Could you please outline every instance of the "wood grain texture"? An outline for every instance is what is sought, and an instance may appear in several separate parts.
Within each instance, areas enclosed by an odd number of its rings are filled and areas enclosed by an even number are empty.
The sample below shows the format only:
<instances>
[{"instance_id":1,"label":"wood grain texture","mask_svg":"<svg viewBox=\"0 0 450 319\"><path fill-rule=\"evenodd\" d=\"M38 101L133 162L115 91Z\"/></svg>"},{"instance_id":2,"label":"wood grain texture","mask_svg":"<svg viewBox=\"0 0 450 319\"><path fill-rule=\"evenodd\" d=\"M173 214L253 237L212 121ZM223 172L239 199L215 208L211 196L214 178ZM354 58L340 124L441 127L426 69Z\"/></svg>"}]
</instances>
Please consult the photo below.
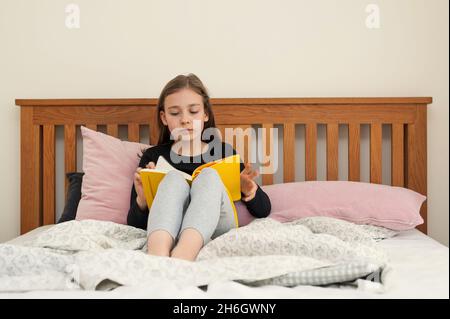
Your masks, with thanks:
<instances>
[{"instance_id":1,"label":"wood grain texture","mask_svg":"<svg viewBox=\"0 0 450 319\"><path fill-rule=\"evenodd\" d=\"M360 165L361 167L360 158L360 129L361 125L358 123L350 123L348 126L348 180L358 182L360 181Z\"/></svg>"},{"instance_id":2,"label":"wood grain texture","mask_svg":"<svg viewBox=\"0 0 450 319\"><path fill-rule=\"evenodd\" d=\"M222 128L231 126L245 128L255 124L270 128L281 123L284 128L284 182L293 181L295 177L295 124L302 124L306 125L305 150L305 180L317 180L317 123L327 124L327 179L335 179L339 177L337 173L339 149L337 145L338 125L344 124L349 126L348 160L349 164L349 180L360 181L360 124L367 124L371 125L370 156L371 182L381 183L382 169L381 157L382 135L382 124L392 124L392 184L401 185L403 179L405 186L426 195L427 191L426 182L426 107L433 100L429 97L407 98L239 98L211 99L217 127ZM156 144L160 132L155 124L157 117L156 111L157 99L50 99L28 100L18 99L15 103L21 107L21 232L23 233L46 223L54 222L54 189L55 185L54 156L54 126L63 125L65 129L65 172L76 166L76 135L73 128L87 123L97 131L97 125L106 125L108 135L117 136L119 125L128 125L129 140L139 141L139 125L149 125L149 144ZM273 174L262 175L263 185L273 184ZM425 223L419 229L426 231L426 202L421 210ZM231 141L232 146L236 146L235 141ZM25 161L25 157L34 159Z\"/></svg>"},{"instance_id":3,"label":"wood grain texture","mask_svg":"<svg viewBox=\"0 0 450 319\"><path fill-rule=\"evenodd\" d=\"M261 165L262 165L262 185L272 185L274 180L275 167L275 163L274 152L274 148L275 144L274 141L273 128L273 124L269 123L262 123L262 141L263 149L262 151L263 157Z\"/></svg>"},{"instance_id":4,"label":"wood grain texture","mask_svg":"<svg viewBox=\"0 0 450 319\"><path fill-rule=\"evenodd\" d=\"M221 135L221 139L222 141L231 145L232 145L234 149L236 147L236 143L235 136L233 133L236 128L241 127L239 126L241 125L237 124L220 125L220 124L216 126L219 130Z\"/></svg>"},{"instance_id":5,"label":"wood grain texture","mask_svg":"<svg viewBox=\"0 0 450 319\"><path fill-rule=\"evenodd\" d=\"M370 105L379 104L428 104L432 103L432 97L384 97L374 98L370 97L366 98L352 97L332 97L328 98L214 98L210 99L211 104L230 105L268 104L268 105L291 104L311 104L315 105L330 104L366 104ZM155 98L108 99L98 98L100 99L16 99L16 105L25 106L54 106L58 107L63 105L68 106L156 106L159 100Z\"/></svg>"},{"instance_id":6,"label":"wood grain texture","mask_svg":"<svg viewBox=\"0 0 450 319\"><path fill-rule=\"evenodd\" d=\"M152 145L157 145L159 137L159 128L157 122L157 116L158 116L156 108L152 108L150 112L151 113L150 117L151 121L149 125L149 131L150 129L149 136L149 144Z\"/></svg>"},{"instance_id":7,"label":"wood grain texture","mask_svg":"<svg viewBox=\"0 0 450 319\"><path fill-rule=\"evenodd\" d=\"M51 125L44 125L43 128L43 225L55 224L55 127Z\"/></svg>"},{"instance_id":8,"label":"wood grain texture","mask_svg":"<svg viewBox=\"0 0 450 319\"><path fill-rule=\"evenodd\" d=\"M310 122L321 123L347 123L350 121L364 123L388 122L403 123L413 123L415 119L415 109L410 105L395 104L387 105L315 105L291 105L287 104L275 105L247 105L244 107L236 105L214 105L214 114L217 120L218 124L236 124L236 118L240 118L239 123L243 124L266 123L269 118L272 123L293 123L297 124Z\"/></svg>"},{"instance_id":9,"label":"wood grain texture","mask_svg":"<svg viewBox=\"0 0 450 319\"><path fill-rule=\"evenodd\" d=\"M421 105L416 105L417 119L415 123L407 125L407 160L406 187L426 196L427 194L427 115L426 108ZM427 201L422 206L420 211L421 215L424 220L423 224L416 227L423 232L427 234Z\"/></svg>"},{"instance_id":10,"label":"wood grain texture","mask_svg":"<svg viewBox=\"0 0 450 319\"><path fill-rule=\"evenodd\" d=\"M98 125L97 124L93 124L92 123L84 125L89 129L95 131L97 131L98 127ZM48 125L50 124L46 124L44 125Z\"/></svg>"},{"instance_id":11,"label":"wood grain texture","mask_svg":"<svg viewBox=\"0 0 450 319\"><path fill-rule=\"evenodd\" d=\"M153 119L154 111L152 111L152 107L136 106L133 105L128 107L124 106L65 106L57 107L43 106L37 107L34 111L34 123L42 125L46 124L59 125L69 124L82 125L87 124L91 125L124 124L134 123L141 124L148 124L149 119Z\"/></svg>"},{"instance_id":12,"label":"wood grain texture","mask_svg":"<svg viewBox=\"0 0 450 319\"><path fill-rule=\"evenodd\" d=\"M404 187L404 126L403 124L392 124L391 135L391 184L394 186Z\"/></svg>"},{"instance_id":13,"label":"wood grain texture","mask_svg":"<svg viewBox=\"0 0 450 319\"><path fill-rule=\"evenodd\" d=\"M33 124L33 107L22 107L20 112L21 120L21 144L20 148L21 156L21 168L20 179L21 183L20 194L20 214L21 218L20 229L20 233L23 234L40 226L42 222L41 211L41 186L40 182L42 179L40 166L42 157L41 151L41 138L40 127Z\"/></svg>"},{"instance_id":14,"label":"wood grain texture","mask_svg":"<svg viewBox=\"0 0 450 319\"><path fill-rule=\"evenodd\" d=\"M326 127L327 137L327 180L334 181L338 180L338 153L339 133L339 129L338 124L334 123L328 123Z\"/></svg>"},{"instance_id":15,"label":"wood grain texture","mask_svg":"<svg viewBox=\"0 0 450 319\"><path fill-rule=\"evenodd\" d=\"M370 182L372 183L381 184L382 180L382 123L373 123L370 127Z\"/></svg>"},{"instance_id":16,"label":"wood grain texture","mask_svg":"<svg viewBox=\"0 0 450 319\"><path fill-rule=\"evenodd\" d=\"M295 181L295 124L291 123L285 123L283 127L283 182L286 183Z\"/></svg>"},{"instance_id":17,"label":"wood grain texture","mask_svg":"<svg viewBox=\"0 0 450 319\"><path fill-rule=\"evenodd\" d=\"M118 136L118 124L107 124L107 134L117 138Z\"/></svg>"},{"instance_id":18,"label":"wood grain texture","mask_svg":"<svg viewBox=\"0 0 450 319\"><path fill-rule=\"evenodd\" d=\"M230 105L220 104L214 106L214 114L217 125L236 124L248 125L266 123L270 120L271 123L293 123L297 124L309 122L324 123L332 122L345 124L349 122L370 123L380 122L385 123L414 123L416 115L415 108L411 105L398 104L380 105L373 105L369 104L355 105L351 104L345 105L330 104L326 105L296 104L290 104L270 105L266 104L244 105ZM59 107L41 106L34 109L34 120L37 125L51 124L55 125L92 123L101 124L124 124L128 123L147 124L149 119L154 117L153 107L137 106L133 105L128 107L122 106L63 106Z\"/></svg>"},{"instance_id":19,"label":"wood grain texture","mask_svg":"<svg viewBox=\"0 0 450 319\"><path fill-rule=\"evenodd\" d=\"M65 169L64 168L65 174L72 172L76 172L77 168L76 162L77 158L77 154L76 143L77 145L76 126L74 125L64 125L64 147ZM67 195L69 184L69 179L65 175L65 194Z\"/></svg>"},{"instance_id":20,"label":"wood grain texture","mask_svg":"<svg viewBox=\"0 0 450 319\"><path fill-rule=\"evenodd\" d=\"M231 145L241 157L244 162L250 162L254 164L252 159L255 155L252 146L253 141L255 137L252 132L253 130L251 125L245 124L229 124L225 125L216 125L221 135L222 141Z\"/></svg>"},{"instance_id":21,"label":"wood grain texture","mask_svg":"<svg viewBox=\"0 0 450 319\"><path fill-rule=\"evenodd\" d=\"M317 123L306 123L305 134L306 138L305 143L305 181L313 181L317 179Z\"/></svg>"},{"instance_id":22,"label":"wood grain texture","mask_svg":"<svg viewBox=\"0 0 450 319\"><path fill-rule=\"evenodd\" d=\"M139 142L140 138L139 137L139 124L135 123L129 123L128 126L128 141L133 142Z\"/></svg>"},{"instance_id":23,"label":"wood grain texture","mask_svg":"<svg viewBox=\"0 0 450 319\"><path fill-rule=\"evenodd\" d=\"M159 130L156 124L152 123L149 127L149 144L153 146L156 145L157 145L159 137Z\"/></svg>"},{"instance_id":24,"label":"wood grain texture","mask_svg":"<svg viewBox=\"0 0 450 319\"><path fill-rule=\"evenodd\" d=\"M232 127L235 131L235 142L233 145L233 147L236 151L242 158L245 163L250 163L254 165L252 158L253 151L252 150L252 144L255 137L252 136L253 132L251 125L247 125L243 124L244 125L236 125Z\"/></svg>"},{"instance_id":25,"label":"wood grain texture","mask_svg":"<svg viewBox=\"0 0 450 319\"><path fill-rule=\"evenodd\" d=\"M220 139L222 142L226 142L225 139L225 126L221 125L216 125L216 129L220 135Z\"/></svg>"}]
</instances>

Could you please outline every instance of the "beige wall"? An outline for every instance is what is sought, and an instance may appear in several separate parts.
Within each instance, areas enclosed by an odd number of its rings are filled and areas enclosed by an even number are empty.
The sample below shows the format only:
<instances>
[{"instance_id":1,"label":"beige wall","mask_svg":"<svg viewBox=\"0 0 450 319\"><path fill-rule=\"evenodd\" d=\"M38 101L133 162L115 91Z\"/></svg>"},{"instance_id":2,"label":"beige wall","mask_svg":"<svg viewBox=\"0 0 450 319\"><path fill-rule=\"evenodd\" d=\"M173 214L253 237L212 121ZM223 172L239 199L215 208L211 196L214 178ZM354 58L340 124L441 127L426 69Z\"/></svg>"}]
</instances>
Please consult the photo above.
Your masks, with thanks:
<instances>
[{"instance_id":1,"label":"beige wall","mask_svg":"<svg viewBox=\"0 0 450 319\"><path fill-rule=\"evenodd\" d=\"M65 6L71 1L43 0L0 0L0 139L2 153L0 165L0 243L19 234L19 108L13 105L16 98L157 97L163 85L176 74L195 72L209 88L213 97L239 97L432 96L434 101L428 112L428 146L429 232L432 237L447 245L449 236L448 165L449 100L448 87L448 0L342 1L331 0L249 1L202 1L198 0L152 1L73 0L81 9L80 29L68 29L65 25ZM380 11L380 29L366 28L366 6L370 3L378 4Z\"/></svg>"}]
</instances>

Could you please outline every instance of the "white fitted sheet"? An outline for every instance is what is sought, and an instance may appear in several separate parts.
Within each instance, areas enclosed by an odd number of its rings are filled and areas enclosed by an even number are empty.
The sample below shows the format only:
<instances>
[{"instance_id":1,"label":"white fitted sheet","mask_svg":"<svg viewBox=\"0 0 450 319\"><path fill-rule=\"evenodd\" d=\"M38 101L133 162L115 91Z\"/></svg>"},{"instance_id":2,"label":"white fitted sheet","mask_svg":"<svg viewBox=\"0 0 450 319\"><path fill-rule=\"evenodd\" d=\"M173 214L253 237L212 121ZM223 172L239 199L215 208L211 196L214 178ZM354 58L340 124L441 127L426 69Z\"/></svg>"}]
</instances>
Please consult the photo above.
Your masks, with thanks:
<instances>
[{"instance_id":1,"label":"white fitted sheet","mask_svg":"<svg viewBox=\"0 0 450 319\"><path fill-rule=\"evenodd\" d=\"M384 290L363 286L356 288L347 286L341 287L326 287L300 286L289 288L276 286L250 287L234 282L220 282L209 285L207 291L194 287L179 288L169 282L156 284L150 287L120 287L112 291L37 291L21 293L0 294L0 298L226 298L325 298L449 298L449 249L416 229L404 231L391 238L378 243L386 249L390 257L390 266L386 273ZM19 244L31 239L50 226L43 226L8 243Z\"/></svg>"}]
</instances>

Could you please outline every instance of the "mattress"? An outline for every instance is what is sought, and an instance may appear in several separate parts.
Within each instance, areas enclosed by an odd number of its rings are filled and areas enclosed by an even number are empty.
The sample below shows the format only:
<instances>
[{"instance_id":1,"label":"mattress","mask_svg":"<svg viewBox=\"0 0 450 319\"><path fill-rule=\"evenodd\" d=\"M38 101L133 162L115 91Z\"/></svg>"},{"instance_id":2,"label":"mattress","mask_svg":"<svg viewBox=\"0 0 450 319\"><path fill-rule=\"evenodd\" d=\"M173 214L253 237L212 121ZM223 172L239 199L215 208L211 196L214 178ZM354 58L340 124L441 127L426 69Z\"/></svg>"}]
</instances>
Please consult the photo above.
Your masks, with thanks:
<instances>
[{"instance_id":1,"label":"mattress","mask_svg":"<svg viewBox=\"0 0 450 319\"><path fill-rule=\"evenodd\" d=\"M290 288L277 286L250 287L233 281L219 282L210 285L206 288L190 287L179 288L169 282L163 282L147 287L120 287L110 291L37 291L21 293L0 293L0 298L218 298L223 299L232 298L280 298L285 299L296 298L354 298L449 298L449 249L418 230L414 229L401 232L393 238L384 240L379 243L389 254L390 262L388 269L383 273L385 285L380 289L380 285L369 287L373 283L361 280L358 284L350 286L346 285L322 287L312 286L298 286ZM13 240L7 243L20 244L32 239L51 226L43 226Z\"/></svg>"}]
</instances>

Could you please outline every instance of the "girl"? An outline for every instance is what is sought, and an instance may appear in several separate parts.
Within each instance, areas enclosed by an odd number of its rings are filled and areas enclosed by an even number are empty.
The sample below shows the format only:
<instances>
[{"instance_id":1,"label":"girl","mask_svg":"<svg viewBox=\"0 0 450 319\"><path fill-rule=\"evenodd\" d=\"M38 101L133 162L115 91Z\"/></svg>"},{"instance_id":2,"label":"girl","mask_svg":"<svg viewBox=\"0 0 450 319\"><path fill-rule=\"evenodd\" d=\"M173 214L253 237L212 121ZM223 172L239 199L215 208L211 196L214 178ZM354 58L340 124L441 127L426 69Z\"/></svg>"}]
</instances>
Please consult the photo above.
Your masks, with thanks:
<instances>
[{"instance_id":1,"label":"girl","mask_svg":"<svg viewBox=\"0 0 450 319\"><path fill-rule=\"evenodd\" d=\"M190 174L199 166L207 162L237 153L229 144L221 142L219 138L206 139L203 135L204 130L215 127L215 122L207 90L197 76L190 74L176 76L162 90L158 103L158 124L160 132L158 144L148 149L142 154L140 162L134 176L134 184L131 194L131 203L128 215L128 224L148 231L148 253L153 255L168 256L191 261L195 260L200 250L207 242L236 227L233 208L219 175L213 168L204 168L190 186L181 175L175 171L169 172L162 180L150 209L147 206L139 173L142 168L153 168L161 155L175 168ZM242 200L252 215L259 218L268 216L271 209L270 199L253 179L259 174L250 165L241 163L240 179Z\"/></svg>"}]
</instances>

